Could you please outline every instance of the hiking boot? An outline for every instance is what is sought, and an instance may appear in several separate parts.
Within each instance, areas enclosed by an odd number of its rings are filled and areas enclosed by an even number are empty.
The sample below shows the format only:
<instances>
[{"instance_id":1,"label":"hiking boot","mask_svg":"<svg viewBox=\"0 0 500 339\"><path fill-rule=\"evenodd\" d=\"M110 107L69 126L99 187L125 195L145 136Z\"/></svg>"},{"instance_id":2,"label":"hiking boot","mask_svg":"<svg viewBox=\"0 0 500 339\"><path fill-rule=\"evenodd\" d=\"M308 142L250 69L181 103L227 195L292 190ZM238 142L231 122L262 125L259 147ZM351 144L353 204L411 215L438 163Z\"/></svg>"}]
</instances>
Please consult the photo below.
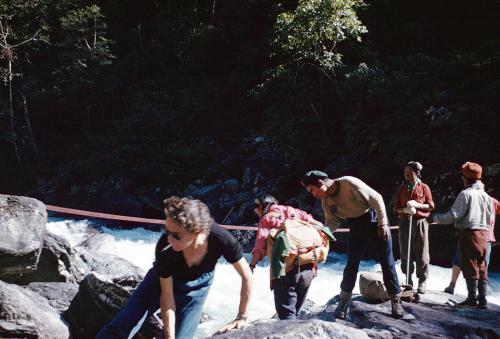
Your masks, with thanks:
<instances>
[{"instance_id":1,"label":"hiking boot","mask_svg":"<svg viewBox=\"0 0 500 339\"><path fill-rule=\"evenodd\" d=\"M482 309L488 309L487 302L487 300L485 299L481 300L478 300L478 304L477 306Z\"/></svg>"},{"instance_id":2,"label":"hiking boot","mask_svg":"<svg viewBox=\"0 0 500 339\"><path fill-rule=\"evenodd\" d=\"M465 307L477 307L478 305L478 303L476 299L471 299L467 298L466 300L457 304L458 306Z\"/></svg>"},{"instance_id":3,"label":"hiking boot","mask_svg":"<svg viewBox=\"0 0 500 339\"><path fill-rule=\"evenodd\" d=\"M478 306L477 300L477 296L478 280L472 279L466 279L466 281L468 293L466 300L458 304L458 306L467 307L474 307Z\"/></svg>"},{"instance_id":4,"label":"hiking boot","mask_svg":"<svg viewBox=\"0 0 500 339\"><path fill-rule=\"evenodd\" d=\"M454 294L454 290L456 283L452 282L450 282L449 286L444 289L444 292L452 295Z\"/></svg>"},{"instance_id":5,"label":"hiking boot","mask_svg":"<svg viewBox=\"0 0 500 339\"><path fill-rule=\"evenodd\" d=\"M419 280L417 291L417 293L421 294L425 294L426 292L426 280Z\"/></svg>"},{"instance_id":6,"label":"hiking boot","mask_svg":"<svg viewBox=\"0 0 500 339\"><path fill-rule=\"evenodd\" d=\"M350 296L342 295L342 293L341 293L338 305L334 312L334 317L338 319L345 319L347 314L348 309L350 304Z\"/></svg>"},{"instance_id":7,"label":"hiking boot","mask_svg":"<svg viewBox=\"0 0 500 339\"><path fill-rule=\"evenodd\" d=\"M391 316L396 319L400 319L403 318L404 314L404 311L401 304L400 296L399 295L397 296L391 297Z\"/></svg>"},{"instance_id":8,"label":"hiking boot","mask_svg":"<svg viewBox=\"0 0 500 339\"><path fill-rule=\"evenodd\" d=\"M487 281L485 280L479 280L478 285L478 306L483 309L487 309L486 290L487 292Z\"/></svg>"}]
</instances>

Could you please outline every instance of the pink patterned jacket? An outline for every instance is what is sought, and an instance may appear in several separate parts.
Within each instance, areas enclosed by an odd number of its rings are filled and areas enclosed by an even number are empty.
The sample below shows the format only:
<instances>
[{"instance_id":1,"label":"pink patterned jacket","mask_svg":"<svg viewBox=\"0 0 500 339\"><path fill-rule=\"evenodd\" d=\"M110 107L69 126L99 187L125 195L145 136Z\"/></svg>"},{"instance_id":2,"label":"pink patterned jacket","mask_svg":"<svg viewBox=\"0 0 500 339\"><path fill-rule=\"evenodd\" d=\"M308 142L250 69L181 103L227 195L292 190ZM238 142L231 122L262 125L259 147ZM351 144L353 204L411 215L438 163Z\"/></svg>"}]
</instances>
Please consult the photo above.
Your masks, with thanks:
<instances>
[{"instance_id":1,"label":"pink patterned jacket","mask_svg":"<svg viewBox=\"0 0 500 339\"><path fill-rule=\"evenodd\" d=\"M311 215L299 209L294 208L290 206L279 205L275 204L275 205L270 206L266 214L260 219L257 232L254 246L252 251L252 255L257 256L260 261L266 254L267 240L270 229L277 228L287 219L296 219L311 222L315 219Z\"/></svg>"}]
</instances>

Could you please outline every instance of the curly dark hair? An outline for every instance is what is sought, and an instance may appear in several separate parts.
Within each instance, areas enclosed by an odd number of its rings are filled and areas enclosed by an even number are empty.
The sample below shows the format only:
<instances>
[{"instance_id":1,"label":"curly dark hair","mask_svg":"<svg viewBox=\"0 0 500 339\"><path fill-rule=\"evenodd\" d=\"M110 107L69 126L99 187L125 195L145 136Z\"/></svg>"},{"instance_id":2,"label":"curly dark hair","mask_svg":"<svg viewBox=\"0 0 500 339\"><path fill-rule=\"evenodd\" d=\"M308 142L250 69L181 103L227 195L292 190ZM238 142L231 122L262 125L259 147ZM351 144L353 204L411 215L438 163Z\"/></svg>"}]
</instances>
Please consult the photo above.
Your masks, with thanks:
<instances>
[{"instance_id":1,"label":"curly dark hair","mask_svg":"<svg viewBox=\"0 0 500 339\"><path fill-rule=\"evenodd\" d=\"M214 221L207 206L199 200L185 197L181 198L177 196L172 196L164 200L164 210L166 217L172 218L176 224L186 229L188 232L193 233L196 231L200 231L203 233L208 233Z\"/></svg>"}]
</instances>

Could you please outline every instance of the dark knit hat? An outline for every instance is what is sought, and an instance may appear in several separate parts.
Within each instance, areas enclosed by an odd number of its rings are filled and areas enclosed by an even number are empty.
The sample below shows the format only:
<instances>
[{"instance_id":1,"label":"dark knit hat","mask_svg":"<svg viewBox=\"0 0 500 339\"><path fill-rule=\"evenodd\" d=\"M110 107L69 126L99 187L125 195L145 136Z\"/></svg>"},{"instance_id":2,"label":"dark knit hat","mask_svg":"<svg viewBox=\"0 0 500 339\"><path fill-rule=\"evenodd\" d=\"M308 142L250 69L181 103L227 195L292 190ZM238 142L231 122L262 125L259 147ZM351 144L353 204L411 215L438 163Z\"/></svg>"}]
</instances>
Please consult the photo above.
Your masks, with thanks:
<instances>
[{"instance_id":1,"label":"dark knit hat","mask_svg":"<svg viewBox=\"0 0 500 339\"><path fill-rule=\"evenodd\" d=\"M319 180L323 180L328 178L328 175L324 172L317 170L312 170L303 175L302 179L301 180L302 185L306 186L311 185L316 185L318 181Z\"/></svg>"},{"instance_id":2,"label":"dark knit hat","mask_svg":"<svg viewBox=\"0 0 500 339\"><path fill-rule=\"evenodd\" d=\"M465 162L461 167L461 171L464 176L470 179L481 179L482 173L482 168L479 164L471 162Z\"/></svg>"}]
</instances>

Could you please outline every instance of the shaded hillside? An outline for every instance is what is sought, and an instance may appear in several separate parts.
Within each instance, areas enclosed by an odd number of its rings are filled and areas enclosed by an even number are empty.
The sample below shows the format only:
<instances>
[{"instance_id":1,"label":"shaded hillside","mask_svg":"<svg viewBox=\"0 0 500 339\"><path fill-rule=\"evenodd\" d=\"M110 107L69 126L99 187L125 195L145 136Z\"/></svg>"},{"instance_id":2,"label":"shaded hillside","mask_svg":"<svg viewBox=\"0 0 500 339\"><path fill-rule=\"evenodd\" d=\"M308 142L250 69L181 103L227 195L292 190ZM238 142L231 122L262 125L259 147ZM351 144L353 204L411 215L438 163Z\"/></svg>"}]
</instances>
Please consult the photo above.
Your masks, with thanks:
<instances>
[{"instance_id":1,"label":"shaded hillside","mask_svg":"<svg viewBox=\"0 0 500 339\"><path fill-rule=\"evenodd\" d=\"M301 193L297 180L306 169L323 168L334 174L353 174L365 179L389 200L401 175L401 165L410 159L424 163L424 176L430 180L455 171L464 160L473 160L485 165L499 164L500 47L498 43L500 14L498 2L479 2L472 8L466 1L433 3L427 0L408 5L397 1L321 0L285 1L252 0L186 1L175 0L134 2L39 0L27 3L16 0L0 5L0 19L4 28L0 63L4 80L0 90L0 148L4 161L0 183L6 193L34 193L52 203L127 212L135 215L158 216L158 201L168 194L189 192L189 185L202 186L220 184L233 177L240 183L222 204L214 204L216 216L226 216L232 200L245 201L237 190L248 194L270 189L284 201ZM437 185L436 196L449 194L448 186ZM251 220L243 205L237 215ZM492 192L498 196L498 179L493 180ZM265 139L266 147L251 141Z\"/></svg>"}]
</instances>

